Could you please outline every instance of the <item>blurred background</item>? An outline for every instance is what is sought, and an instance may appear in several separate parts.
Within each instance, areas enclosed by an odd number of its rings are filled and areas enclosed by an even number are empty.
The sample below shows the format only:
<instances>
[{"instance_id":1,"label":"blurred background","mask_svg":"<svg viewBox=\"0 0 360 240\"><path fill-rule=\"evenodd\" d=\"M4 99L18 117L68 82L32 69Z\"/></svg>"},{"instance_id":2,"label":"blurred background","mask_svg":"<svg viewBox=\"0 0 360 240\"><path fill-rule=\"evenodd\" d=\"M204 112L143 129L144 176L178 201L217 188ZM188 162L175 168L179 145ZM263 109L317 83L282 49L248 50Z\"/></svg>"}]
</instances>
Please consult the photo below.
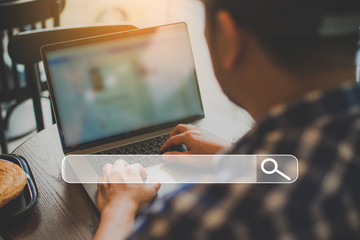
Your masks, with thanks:
<instances>
[{"instance_id":1,"label":"blurred background","mask_svg":"<svg viewBox=\"0 0 360 240\"><path fill-rule=\"evenodd\" d=\"M93 0L66 0L64 8L60 16L60 26L67 26L71 27L100 25L130 23L140 28L176 22L186 22L188 25L201 92L203 99L206 116L209 117L216 114L224 114L224 117L229 117L233 119L238 119L243 124L251 126L253 122L252 118L243 110L230 103L228 99L223 95L214 75L206 42L204 35L205 15L203 4L198 0ZM18 145L36 133L36 124L31 99L23 103L14 110L9 118L9 124L5 132L7 137L10 141L8 143L9 152L13 151ZM42 102L45 124L45 128L52 125L51 116L50 103L48 99L42 98ZM5 55L7 55L6 49L6 43L4 43ZM42 78L45 78L44 73L42 72ZM9 56L4 57L9 61ZM2 106L5 112L6 106ZM23 132L28 133L24 136ZM21 70L21 66L17 68Z\"/></svg>"}]
</instances>

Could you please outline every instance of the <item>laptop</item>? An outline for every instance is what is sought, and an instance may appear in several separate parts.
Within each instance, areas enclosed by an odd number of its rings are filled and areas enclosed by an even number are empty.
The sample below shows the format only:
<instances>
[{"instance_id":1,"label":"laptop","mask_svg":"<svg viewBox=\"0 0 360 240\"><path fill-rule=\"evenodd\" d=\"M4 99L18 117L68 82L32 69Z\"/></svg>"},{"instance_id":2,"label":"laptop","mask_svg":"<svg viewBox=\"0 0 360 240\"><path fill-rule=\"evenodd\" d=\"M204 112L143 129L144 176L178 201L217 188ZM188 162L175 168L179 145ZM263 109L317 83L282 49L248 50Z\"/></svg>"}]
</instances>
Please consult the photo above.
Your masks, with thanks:
<instances>
[{"instance_id":1,"label":"laptop","mask_svg":"<svg viewBox=\"0 0 360 240\"><path fill-rule=\"evenodd\" d=\"M201 122L205 118L188 30L185 22L110 34L42 46L41 52L48 81L50 94L63 150L65 155L84 154L160 154L160 148L176 125L182 123L190 123L201 126ZM95 204L96 186L92 184L83 184ZM175 146L171 151L186 151L186 146ZM141 164L147 167L153 166L151 162Z\"/></svg>"}]
</instances>

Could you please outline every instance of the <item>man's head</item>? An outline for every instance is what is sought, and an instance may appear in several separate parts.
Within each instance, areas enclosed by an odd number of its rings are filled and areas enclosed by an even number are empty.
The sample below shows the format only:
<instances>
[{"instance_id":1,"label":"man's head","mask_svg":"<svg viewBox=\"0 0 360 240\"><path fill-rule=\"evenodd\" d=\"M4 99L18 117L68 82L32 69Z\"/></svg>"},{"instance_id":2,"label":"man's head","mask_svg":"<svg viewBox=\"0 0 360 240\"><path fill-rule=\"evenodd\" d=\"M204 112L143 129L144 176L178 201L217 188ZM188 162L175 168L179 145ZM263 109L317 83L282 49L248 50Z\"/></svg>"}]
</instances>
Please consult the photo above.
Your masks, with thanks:
<instances>
[{"instance_id":1,"label":"man's head","mask_svg":"<svg viewBox=\"0 0 360 240\"><path fill-rule=\"evenodd\" d=\"M311 90L330 87L335 85L342 81L351 80L352 75L343 73L352 71L358 35L357 28L360 24L360 0L298 0L294 1L282 0L203 0L206 7L207 19L206 34L216 75L225 94L236 103L245 107L256 118L263 114L273 105L292 100ZM333 74L329 78L329 75L337 69L337 73Z\"/></svg>"}]
</instances>

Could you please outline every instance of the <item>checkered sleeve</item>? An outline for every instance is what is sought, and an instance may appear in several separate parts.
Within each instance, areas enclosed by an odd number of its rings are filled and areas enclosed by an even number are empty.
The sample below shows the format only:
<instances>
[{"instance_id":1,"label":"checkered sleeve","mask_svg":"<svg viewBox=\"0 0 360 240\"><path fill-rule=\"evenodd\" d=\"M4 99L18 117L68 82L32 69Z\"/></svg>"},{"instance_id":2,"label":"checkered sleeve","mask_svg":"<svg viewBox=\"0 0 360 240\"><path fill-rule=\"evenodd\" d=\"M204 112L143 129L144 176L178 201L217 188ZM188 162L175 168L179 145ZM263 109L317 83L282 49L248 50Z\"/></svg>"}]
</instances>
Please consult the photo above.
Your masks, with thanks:
<instances>
[{"instance_id":1,"label":"checkered sleeve","mask_svg":"<svg viewBox=\"0 0 360 240\"><path fill-rule=\"evenodd\" d=\"M272 187L270 186L261 186L255 187L248 185L213 184L215 185L188 185L184 187L176 193L162 200L158 200L145 212L137 220L137 225L129 239L250 239L264 239L277 234L271 219L273 215L267 215L259 216L262 201L261 200ZM257 224L257 228L250 227L253 224Z\"/></svg>"}]
</instances>

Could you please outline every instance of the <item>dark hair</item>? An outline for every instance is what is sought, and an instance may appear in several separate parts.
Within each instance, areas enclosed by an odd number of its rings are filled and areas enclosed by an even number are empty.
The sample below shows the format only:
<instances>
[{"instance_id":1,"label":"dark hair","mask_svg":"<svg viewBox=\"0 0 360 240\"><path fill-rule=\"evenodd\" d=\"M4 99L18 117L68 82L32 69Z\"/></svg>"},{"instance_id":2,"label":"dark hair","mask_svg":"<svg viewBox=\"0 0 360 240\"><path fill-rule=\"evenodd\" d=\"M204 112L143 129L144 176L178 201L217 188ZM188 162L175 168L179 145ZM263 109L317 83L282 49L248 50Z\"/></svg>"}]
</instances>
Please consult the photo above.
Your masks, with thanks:
<instances>
[{"instance_id":1,"label":"dark hair","mask_svg":"<svg viewBox=\"0 0 360 240\"><path fill-rule=\"evenodd\" d=\"M213 17L218 10L227 10L232 16L237 25L244 28L256 36L262 47L276 62L287 69L292 71L303 72L307 70L311 71L311 67L319 61L328 61L331 66L331 60L326 56L330 49L339 49L344 52L355 55L356 45L358 38L358 27L360 24L360 0L202 0L205 4L209 21L214 23Z\"/></svg>"}]
</instances>

